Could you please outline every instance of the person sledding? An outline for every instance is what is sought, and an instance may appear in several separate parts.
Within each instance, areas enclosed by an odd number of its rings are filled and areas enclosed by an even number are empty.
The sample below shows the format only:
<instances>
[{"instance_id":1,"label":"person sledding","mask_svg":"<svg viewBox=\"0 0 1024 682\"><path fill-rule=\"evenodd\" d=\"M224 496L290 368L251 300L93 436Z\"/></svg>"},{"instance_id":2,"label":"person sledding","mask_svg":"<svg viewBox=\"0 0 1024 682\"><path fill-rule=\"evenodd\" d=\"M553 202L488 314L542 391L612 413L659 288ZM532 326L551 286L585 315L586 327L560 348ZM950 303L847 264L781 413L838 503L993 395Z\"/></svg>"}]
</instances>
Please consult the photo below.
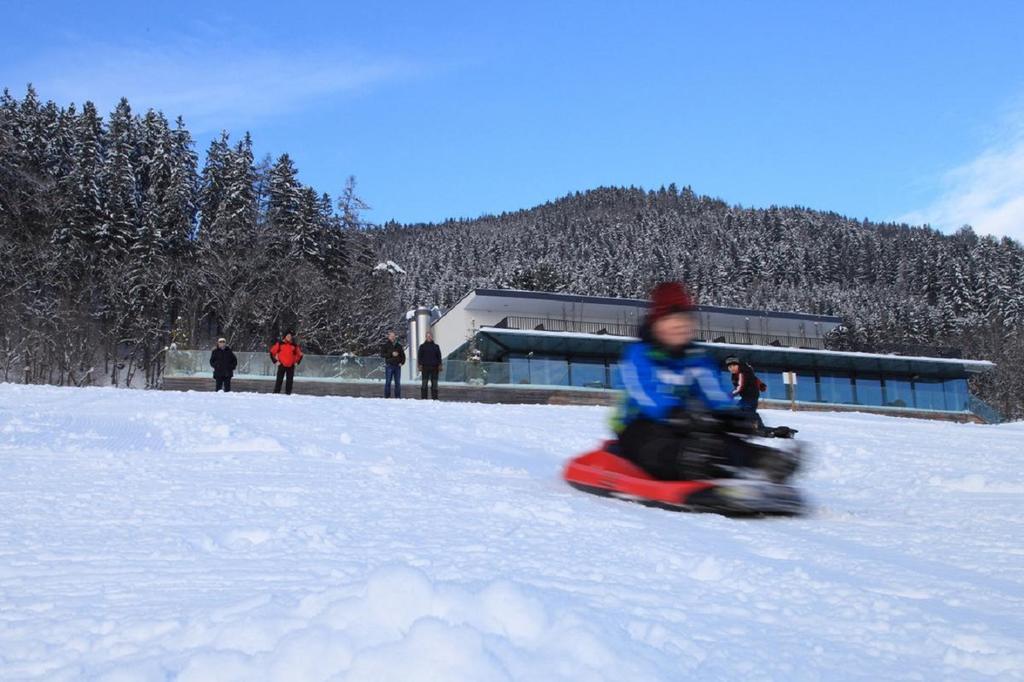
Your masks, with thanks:
<instances>
[{"instance_id":1,"label":"person sledding","mask_svg":"<svg viewBox=\"0 0 1024 682\"><path fill-rule=\"evenodd\" d=\"M697 330L693 300L683 285L677 282L666 282L657 285L652 292L649 310L641 329L640 340L627 347L620 363L621 375L625 391L614 421L619 453L659 480L691 480L740 476L759 470L772 482L786 481L799 466L799 454L750 443L744 436L757 435L758 425L749 413L739 409L733 396L721 385L717 366L693 341Z\"/></svg>"}]
</instances>

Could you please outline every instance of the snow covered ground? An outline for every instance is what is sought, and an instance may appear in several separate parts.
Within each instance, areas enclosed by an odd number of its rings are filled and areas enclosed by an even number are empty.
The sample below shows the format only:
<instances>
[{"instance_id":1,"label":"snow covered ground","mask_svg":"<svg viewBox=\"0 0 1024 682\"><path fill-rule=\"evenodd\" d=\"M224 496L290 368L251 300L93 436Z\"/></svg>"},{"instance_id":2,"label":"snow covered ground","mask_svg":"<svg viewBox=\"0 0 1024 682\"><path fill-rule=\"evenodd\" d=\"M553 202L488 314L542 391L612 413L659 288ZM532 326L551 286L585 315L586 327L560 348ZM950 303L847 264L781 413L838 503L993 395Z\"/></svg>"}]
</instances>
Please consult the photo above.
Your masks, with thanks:
<instances>
[{"instance_id":1,"label":"snow covered ground","mask_svg":"<svg viewBox=\"0 0 1024 682\"><path fill-rule=\"evenodd\" d=\"M789 423L814 447L814 458L803 480L817 511L804 519L740 520L674 513L578 493L560 481L562 461L604 436L606 409L483 405L242 394L221 395L0 385L0 678L140 680L535 680L826 679L1007 679L1024 677L1024 424L981 427L852 414L764 413L768 424Z\"/></svg>"}]
</instances>

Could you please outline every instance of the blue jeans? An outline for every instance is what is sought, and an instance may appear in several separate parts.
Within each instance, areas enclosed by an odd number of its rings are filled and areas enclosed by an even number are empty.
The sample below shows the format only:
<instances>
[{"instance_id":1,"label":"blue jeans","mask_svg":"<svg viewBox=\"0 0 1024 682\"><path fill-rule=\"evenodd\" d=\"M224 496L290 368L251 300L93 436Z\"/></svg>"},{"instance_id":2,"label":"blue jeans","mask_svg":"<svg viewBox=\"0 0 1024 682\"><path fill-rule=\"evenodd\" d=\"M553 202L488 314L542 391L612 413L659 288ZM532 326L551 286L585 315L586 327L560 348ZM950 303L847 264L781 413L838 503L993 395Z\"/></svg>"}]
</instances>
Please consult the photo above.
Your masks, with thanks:
<instances>
[{"instance_id":1,"label":"blue jeans","mask_svg":"<svg viewBox=\"0 0 1024 682\"><path fill-rule=\"evenodd\" d=\"M391 398L391 384L393 379L395 388L395 398L401 398L401 365L386 364L385 393L385 398Z\"/></svg>"}]
</instances>

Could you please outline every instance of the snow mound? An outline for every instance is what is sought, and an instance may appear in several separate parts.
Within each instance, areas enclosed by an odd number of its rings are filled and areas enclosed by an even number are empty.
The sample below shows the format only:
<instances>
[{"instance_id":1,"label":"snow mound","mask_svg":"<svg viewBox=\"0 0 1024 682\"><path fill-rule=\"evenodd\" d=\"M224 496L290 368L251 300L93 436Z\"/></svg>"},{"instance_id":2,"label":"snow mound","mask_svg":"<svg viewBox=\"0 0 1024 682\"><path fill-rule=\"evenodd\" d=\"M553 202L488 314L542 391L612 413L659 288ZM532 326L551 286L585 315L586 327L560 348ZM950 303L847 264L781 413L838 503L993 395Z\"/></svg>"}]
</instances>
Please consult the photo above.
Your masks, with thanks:
<instances>
[{"instance_id":1,"label":"snow mound","mask_svg":"<svg viewBox=\"0 0 1024 682\"><path fill-rule=\"evenodd\" d=\"M379 682L416 680L603 679L636 679L657 673L656 667L637 664L625 640L616 652L607 650L601 643L622 633L605 633L572 610L551 613L540 592L508 581L495 581L474 590L450 583L433 583L424 572L399 564L377 568L364 583L311 594L292 604L260 604L239 612L229 623L208 622L192 624L190 630L203 632L205 636L187 638L192 649L198 649L181 672L180 680L268 680L329 679L344 672L344 679Z\"/></svg>"}]
</instances>

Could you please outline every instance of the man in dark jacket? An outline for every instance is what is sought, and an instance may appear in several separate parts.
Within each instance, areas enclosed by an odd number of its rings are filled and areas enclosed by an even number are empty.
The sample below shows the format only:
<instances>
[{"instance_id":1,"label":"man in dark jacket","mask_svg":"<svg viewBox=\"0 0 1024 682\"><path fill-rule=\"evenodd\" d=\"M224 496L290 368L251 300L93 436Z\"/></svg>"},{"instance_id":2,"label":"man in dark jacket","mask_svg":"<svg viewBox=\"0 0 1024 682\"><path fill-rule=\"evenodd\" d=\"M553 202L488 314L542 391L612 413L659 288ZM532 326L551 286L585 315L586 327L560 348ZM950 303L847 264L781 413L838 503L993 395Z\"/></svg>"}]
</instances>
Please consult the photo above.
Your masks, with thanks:
<instances>
[{"instance_id":1,"label":"man in dark jacket","mask_svg":"<svg viewBox=\"0 0 1024 682\"><path fill-rule=\"evenodd\" d=\"M381 356L385 363L385 398L391 398L391 385L393 380L395 387L395 398L401 398L401 367L406 361L404 350L401 344L396 341L396 335L394 331L388 331L387 338L382 347Z\"/></svg>"},{"instance_id":2,"label":"man in dark jacket","mask_svg":"<svg viewBox=\"0 0 1024 682\"><path fill-rule=\"evenodd\" d=\"M428 381L429 381L432 400L438 400L438 382L439 374L442 368L442 356L438 345L434 342L432 332L427 332L425 336L425 342L419 346L417 357L419 370L422 376L421 399L427 399Z\"/></svg>"},{"instance_id":3,"label":"man in dark jacket","mask_svg":"<svg viewBox=\"0 0 1024 682\"><path fill-rule=\"evenodd\" d=\"M284 381L286 394L291 395L296 367L301 363L303 356L301 349L294 339L293 331L288 330L282 339L273 344L269 351L272 362L278 365L275 384L274 393L280 393Z\"/></svg>"},{"instance_id":4,"label":"man in dark jacket","mask_svg":"<svg viewBox=\"0 0 1024 682\"><path fill-rule=\"evenodd\" d=\"M217 347L212 351L209 363L213 369L213 373L216 384L215 391L231 392L231 379L233 376L233 372L237 367L237 358L228 346L225 338L220 338L217 342Z\"/></svg>"}]
</instances>

